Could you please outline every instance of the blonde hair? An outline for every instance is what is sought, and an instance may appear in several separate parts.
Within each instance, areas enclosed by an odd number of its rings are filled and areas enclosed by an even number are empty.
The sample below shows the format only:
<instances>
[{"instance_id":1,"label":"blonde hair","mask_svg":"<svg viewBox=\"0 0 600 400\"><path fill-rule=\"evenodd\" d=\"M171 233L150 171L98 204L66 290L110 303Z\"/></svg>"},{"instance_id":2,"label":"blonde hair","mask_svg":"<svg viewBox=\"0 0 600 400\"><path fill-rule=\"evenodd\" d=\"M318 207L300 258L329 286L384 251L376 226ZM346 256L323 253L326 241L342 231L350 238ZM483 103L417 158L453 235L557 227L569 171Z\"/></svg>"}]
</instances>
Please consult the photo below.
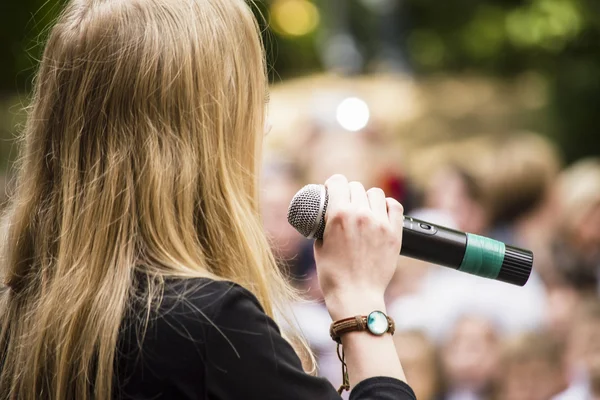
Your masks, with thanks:
<instances>
[{"instance_id":1,"label":"blonde hair","mask_svg":"<svg viewBox=\"0 0 600 400\"><path fill-rule=\"evenodd\" d=\"M114 362L120 324L139 277L149 288L145 300L149 307L160 298L165 277L204 277L234 281L254 293L270 317L292 295L272 256L259 217L256 173L263 133L267 84L265 62L258 26L248 5L242 0L71 0L51 32L38 74L28 122L23 135L24 147L16 188L7 218L3 273L7 288L1 295L0 353L2 357L0 398L107 399L111 396Z\"/></svg>"}]
</instances>

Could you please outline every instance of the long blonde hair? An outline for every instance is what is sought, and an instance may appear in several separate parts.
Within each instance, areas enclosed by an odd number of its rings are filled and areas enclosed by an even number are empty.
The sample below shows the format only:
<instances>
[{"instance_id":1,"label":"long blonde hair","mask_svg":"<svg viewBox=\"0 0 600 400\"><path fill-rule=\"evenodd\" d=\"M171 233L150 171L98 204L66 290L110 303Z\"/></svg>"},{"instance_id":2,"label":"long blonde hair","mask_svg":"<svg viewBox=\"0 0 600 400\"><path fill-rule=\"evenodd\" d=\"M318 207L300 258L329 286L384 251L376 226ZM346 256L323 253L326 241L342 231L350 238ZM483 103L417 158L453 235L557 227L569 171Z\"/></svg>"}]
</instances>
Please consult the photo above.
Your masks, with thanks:
<instances>
[{"instance_id":1,"label":"long blonde hair","mask_svg":"<svg viewBox=\"0 0 600 400\"><path fill-rule=\"evenodd\" d=\"M148 286L148 305L160 296L165 277L204 277L234 281L254 293L270 317L291 293L271 254L258 213L257 173L264 126L267 84L264 54L257 22L245 0L71 0L50 34L37 77L29 118L23 136L24 145L15 192L7 217L7 236L3 244L3 275L6 285L0 304L0 398L37 399L110 399L119 328L135 286L135 277L141 275Z\"/></svg>"}]
</instances>

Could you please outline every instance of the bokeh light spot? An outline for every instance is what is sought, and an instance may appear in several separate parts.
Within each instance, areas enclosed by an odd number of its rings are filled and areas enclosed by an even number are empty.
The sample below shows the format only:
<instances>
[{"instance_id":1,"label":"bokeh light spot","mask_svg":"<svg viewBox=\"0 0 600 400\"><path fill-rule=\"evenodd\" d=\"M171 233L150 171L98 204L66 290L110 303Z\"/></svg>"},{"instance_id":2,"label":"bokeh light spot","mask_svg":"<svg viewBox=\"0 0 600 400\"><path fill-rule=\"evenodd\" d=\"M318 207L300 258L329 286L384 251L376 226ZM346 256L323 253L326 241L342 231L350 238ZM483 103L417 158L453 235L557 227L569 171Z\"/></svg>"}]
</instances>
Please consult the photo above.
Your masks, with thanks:
<instances>
[{"instance_id":1,"label":"bokeh light spot","mask_svg":"<svg viewBox=\"0 0 600 400\"><path fill-rule=\"evenodd\" d=\"M367 125L370 117L370 113L368 105L361 99L354 97L350 97L342 101L338 106L336 110L336 118L339 124L346 130L354 132L361 130Z\"/></svg>"},{"instance_id":2,"label":"bokeh light spot","mask_svg":"<svg viewBox=\"0 0 600 400\"><path fill-rule=\"evenodd\" d=\"M319 23L320 17L318 9L314 4L307 0L278 0L272 3L270 15L271 15L271 25L274 31L279 34L285 36L304 36L314 31Z\"/></svg>"}]
</instances>

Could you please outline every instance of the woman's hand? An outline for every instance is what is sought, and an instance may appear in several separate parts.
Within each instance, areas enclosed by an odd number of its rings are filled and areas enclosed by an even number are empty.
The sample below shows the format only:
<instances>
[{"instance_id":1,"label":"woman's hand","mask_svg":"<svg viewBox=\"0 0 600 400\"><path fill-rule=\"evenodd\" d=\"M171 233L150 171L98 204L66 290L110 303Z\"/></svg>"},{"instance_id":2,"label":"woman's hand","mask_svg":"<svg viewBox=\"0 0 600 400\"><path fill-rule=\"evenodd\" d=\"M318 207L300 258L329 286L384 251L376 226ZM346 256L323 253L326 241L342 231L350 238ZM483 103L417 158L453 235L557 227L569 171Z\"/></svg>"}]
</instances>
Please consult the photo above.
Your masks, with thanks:
<instances>
[{"instance_id":1,"label":"woman's hand","mask_svg":"<svg viewBox=\"0 0 600 400\"><path fill-rule=\"evenodd\" d=\"M384 293L394 274L402 242L403 208L395 199L387 198L381 189L375 188L366 191L359 182L349 182L343 175L334 175L326 183L329 197L323 241L315 242L315 256L319 280L326 304L333 319L343 318L360 314L367 314L375 309L385 312Z\"/></svg>"}]
</instances>

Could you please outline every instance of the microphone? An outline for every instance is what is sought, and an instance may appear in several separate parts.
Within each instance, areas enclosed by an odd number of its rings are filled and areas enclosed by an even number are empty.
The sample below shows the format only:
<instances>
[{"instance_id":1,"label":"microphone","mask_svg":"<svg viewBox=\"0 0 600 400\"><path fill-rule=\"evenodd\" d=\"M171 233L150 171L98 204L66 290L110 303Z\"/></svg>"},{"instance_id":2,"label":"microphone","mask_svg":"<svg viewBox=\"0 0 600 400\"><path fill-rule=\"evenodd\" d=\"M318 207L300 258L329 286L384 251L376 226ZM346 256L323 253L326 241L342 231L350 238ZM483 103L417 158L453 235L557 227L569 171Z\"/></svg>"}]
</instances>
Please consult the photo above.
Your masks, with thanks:
<instances>
[{"instance_id":1,"label":"microphone","mask_svg":"<svg viewBox=\"0 0 600 400\"><path fill-rule=\"evenodd\" d=\"M524 287L531 273L533 264L533 255L531 251L507 245L502 242L478 235L462 232L405 216L404 219L401 255L458 270L463 272ZM310 184L298 191L291 201L288 212L288 222L301 234L310 239L322 239L325 226L325 217L328 201L327 189L322 185Z\"/></svg>"}]
</instances>

